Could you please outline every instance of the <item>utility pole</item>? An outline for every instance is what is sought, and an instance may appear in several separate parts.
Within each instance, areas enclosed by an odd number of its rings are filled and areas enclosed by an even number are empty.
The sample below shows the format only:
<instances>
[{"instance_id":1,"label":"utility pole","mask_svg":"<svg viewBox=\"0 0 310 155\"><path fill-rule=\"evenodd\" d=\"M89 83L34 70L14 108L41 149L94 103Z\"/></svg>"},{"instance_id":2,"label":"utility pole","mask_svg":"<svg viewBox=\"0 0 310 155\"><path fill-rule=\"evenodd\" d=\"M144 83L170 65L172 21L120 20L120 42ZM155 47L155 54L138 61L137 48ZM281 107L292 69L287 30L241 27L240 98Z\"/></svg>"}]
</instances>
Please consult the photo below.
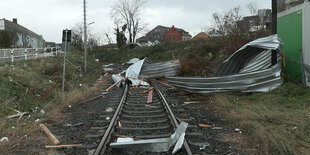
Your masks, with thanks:
<instances>
[{"instance_id":1,"label":"utility pole","mask_svg":"<svg viewBox=\"0 0 310 155\"><path fill-rule=\"evenodd\" d=\"M87 71L87 47L88 43L87 42L87 31L86 16L86 0L83 0L84 4L84 60L85 58L84 63L84 70L86 74Z\"/></svg>"},{"instance_id":2,"label":"utility pole","mask_svg":"<svg viewBox=\"0 0 310 155\"><path fill-rule=\"evenodd\" d=\"M66 66L66 58L67 48L68 34L68 30L67 29L65 30L64 43L65 43L64 48L64 58L63 69L63 73L62 88L62 93L64 93L65 81L65 76L66 70L65 72Z\"/></svg>"}]
</instances>

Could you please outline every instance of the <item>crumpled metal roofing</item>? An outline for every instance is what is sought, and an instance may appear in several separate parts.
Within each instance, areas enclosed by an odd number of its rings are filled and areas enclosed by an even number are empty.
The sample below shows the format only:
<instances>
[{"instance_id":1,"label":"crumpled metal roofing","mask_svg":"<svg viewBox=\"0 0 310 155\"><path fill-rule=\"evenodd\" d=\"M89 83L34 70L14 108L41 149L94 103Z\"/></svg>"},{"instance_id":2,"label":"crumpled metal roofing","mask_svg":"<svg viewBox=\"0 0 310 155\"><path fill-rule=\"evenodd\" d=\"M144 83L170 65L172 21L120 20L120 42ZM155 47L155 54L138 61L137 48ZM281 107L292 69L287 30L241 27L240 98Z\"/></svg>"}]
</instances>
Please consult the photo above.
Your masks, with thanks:
<instances>
[{"instance_id":1,"label":"crumpled metal roofing","mask_svg":"<svg viewBox=\"0 0 310 155\"><path fill-rule=\"evenodd\" d=\"M271 66L271 51L276 50L278 54L278 63L281 59L281 51L282 41L275 35L259 39L258 39L247 44L237 51L226 60L217 71L215 77L204 78L200 77L167 77L168 82L174 86L189 92L195 93L208 94L216 92L234 91L255 92L267 92L276 88L282 85L283 81L281 74L281 66L278 64Z\"/></svg>"},{"instance_id":2,"label":"crumpled metal roofing","mask_svg":"<svg viewBox=\"0 0 310 155\"><path fill-rule=\"evenodd\" d=\"M139 77L142 78L154 78L163 77L176 76L177 69L176 69L180 64L179 60L174 60L170 61L155 63L151 63L143 65L143 66L140 73Z\"/></svg>"},{"instance_id":3,"label":"crumpled metal roofing","mask_svg":"<svg viewBox=\"0 0 310 155\"><path fill-rule=\"evenodd\" d=\"M119 74L115 74L111 76L115 83L116 82L122 79L127 78L131 81L133 86L135 86L139 84L145 86L149 86L148 82L142 81L141 80L141 79L146 78L153 78L169 76L175 76L176 74L176 67L180 65L179 60L167 61L168 62L151 63L151 61L146 58L140 60L133 64L129 66L127 70L126 71Z\"/></svg>"}]
</instances>

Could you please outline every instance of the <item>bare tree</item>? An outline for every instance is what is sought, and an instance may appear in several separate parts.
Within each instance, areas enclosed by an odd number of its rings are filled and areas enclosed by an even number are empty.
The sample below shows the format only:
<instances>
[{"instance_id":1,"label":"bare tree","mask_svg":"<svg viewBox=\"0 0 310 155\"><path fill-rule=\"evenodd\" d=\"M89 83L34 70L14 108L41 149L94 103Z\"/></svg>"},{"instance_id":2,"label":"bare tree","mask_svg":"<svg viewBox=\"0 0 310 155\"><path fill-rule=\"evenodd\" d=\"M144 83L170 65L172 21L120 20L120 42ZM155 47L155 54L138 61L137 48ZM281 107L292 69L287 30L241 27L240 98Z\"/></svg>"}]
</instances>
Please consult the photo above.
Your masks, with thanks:
<instances>
[{"instance_id":1,"label":"bare tree","mask_svg":"<svg viewBox=\"0 0 310 155\"><path fill-rule=\"evenodd\" d=\"M72 28L72 34L71 38L72 36L71 43L72 45L79 49L83 49L84 48L83 45L83 24L81 23L77 23L75 27ZM99 38L92 34L91 31L88 30L87 36L88 40L88 45L91 49L92 48L99 45Z\"/></svg>"},{"instance_id":2,"label":"bare tree","mask_svg":"<svg viewBox=\"0 0 310 155\"><path fill-rule=\"evenodd\" d=\"M144 29L146 25L147 24L143 23L141 16L141 12L143 7L146 2L146 0L117 0L117 1L112 8L111 15L117 25L122 25L127 24L128 35L130 43L131 42L135 42L136 35Z\"/></svg>"},{"instance_id":3,"label":"bare tree","mask_svg":"<svg viewBox=\"0 0 310 155\"><path fill-rule=\"evenodd\" d=\"M251 15L253 16L258 14L258 7L259 9L258 4L257 2L252 2L248 4L247 7L250 12Z\"/></svg>"},{"instance_id":4,"label":"bare tree","mask_svg":"<svg viewBox=\"0 0 310 155\"><path fill-rule=\"evenodd\" d=\"M233 33L238 33L238 22L242 21L241 20L240 7L236 7L236 8L230 10L222 15L223 14L215 13L212 15L213 19L213 24L210 28L208 33L212 35L218 35L222 36L227 35Z\"/></svg>"}]
</instances>

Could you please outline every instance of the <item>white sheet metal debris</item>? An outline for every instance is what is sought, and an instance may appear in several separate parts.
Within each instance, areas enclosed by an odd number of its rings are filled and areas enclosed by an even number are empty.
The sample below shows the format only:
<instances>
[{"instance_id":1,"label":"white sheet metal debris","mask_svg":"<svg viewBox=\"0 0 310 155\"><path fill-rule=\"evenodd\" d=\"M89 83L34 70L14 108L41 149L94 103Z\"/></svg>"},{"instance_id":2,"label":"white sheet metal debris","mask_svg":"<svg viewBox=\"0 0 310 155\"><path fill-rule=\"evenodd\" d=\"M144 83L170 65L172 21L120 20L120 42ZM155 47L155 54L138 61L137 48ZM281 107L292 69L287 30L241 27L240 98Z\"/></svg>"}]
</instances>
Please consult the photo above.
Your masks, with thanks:
<instances>
[{"instance_id":1,"label":"white sheet metal debris","mask_svg":"<svg viewBox=\"0 0 310 155\"><path fill-rule=\"evenodd\" d=\"M132 141L120 141L113 143L110 144L111 149L112 148L119 149L126 149L135 151L139 151L158 152L165 152L169 151L170 148L175 145L177 141L179 141L178 146L177 144L174 150L174 151L178 151L179 148L182 141L182 137L184 142L184 137L186 129L188 125L188 123L182 122L178 125L176 132L174 134L167 138L150 139L146 140ZM180 139L181 137L181 140L178 139Z\"/></svg>"},{"instance_id":2,"label":"white sheet metal debris","mask_svg":"<svg viewBox=\"0 0 310 155\"><path fill-rule=\"evenodd\" d=\"M2 137L0 140L0 142L8 141L8 137Z\"/></svg>"},{"instance_id":3,"label":"white sheet metal debris","mask_svg":"<svg viewBox=\"0 0 310 155\"><path fill-rule=\"evenodd\" d=\"M131 60L126 63L129 64L133 64L139 61L139 59L137 58L132 58Z\"/></svg>"},{"instance_id":4,"label":"white sheet metal debris","mask_svg":"<svg viewBox=\"0 0 310 155\"><path fill-rule=\"evenodd\" d=\"M251 42L247 44L237 51L226 60L217 71L216 76L207 78L197 77L168 77L168 82L174 86L179 88L193 93L208 94L218 92L234 91L253 92L267 92L272 90L282 85L283 81L281 74L281 67L279 63L282 59L281 54L281 49L282 43L276 34L268 37L262 38ZM278 63L274 65L271 65L271 52L276 50Z\"/></svg>"},{"instance_id":5,"label":"white sheet metal debris","mask_svg":"<svg viewBox=\"0 0 310 155\"><path fill-rule=\"evenodd\" d=\"M146 58L141 60L140 60L130 66L129 67L126 71L119 74L115 74L111 76L114 82L116 82L122 79L127 78L131 81L133 86L139 85L144 86L149 86L148 82L142 81L141 83L142 78L153 78L169 76L175 76L176 74L176 67L179 66L179 60L170 61L157 63L152 63Z\"/></svg>"}]
</instances>

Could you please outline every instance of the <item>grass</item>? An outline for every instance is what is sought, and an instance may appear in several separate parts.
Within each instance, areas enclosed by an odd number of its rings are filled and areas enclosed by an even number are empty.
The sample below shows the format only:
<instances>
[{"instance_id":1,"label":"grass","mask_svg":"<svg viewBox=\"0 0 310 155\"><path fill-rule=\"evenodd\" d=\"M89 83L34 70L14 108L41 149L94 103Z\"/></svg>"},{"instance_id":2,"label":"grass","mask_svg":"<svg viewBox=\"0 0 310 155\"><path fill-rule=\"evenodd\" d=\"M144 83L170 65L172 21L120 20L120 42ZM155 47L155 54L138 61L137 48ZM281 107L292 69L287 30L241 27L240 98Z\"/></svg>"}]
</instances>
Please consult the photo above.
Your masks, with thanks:
<instances>
[{"instance_id":1,"label":"grass","mask_svg":"<svg viewBox=\"0 0 310 155\"><path fill-rule=\"evenodd\" d=\"M245 95L237 93L229 94L218 94L213 96L210 104L214 109L222 114L230 121L233 128L240 128L250 138L253 143L252 146L257 148L264 154L310 154L310 107L310 90L298 84L291 82L286 82L282 87L271 92L267 93L258 93Z\"/></svg>"},{"instance_id":2,"label":"grass","mask_svg":"<svg viewBox=\"0 0 310 155\"><path fill-rule=\"evenodd\" d=\"M72 104L88 96L98 89L93 86L102 73L102 69L99 63L95 62L92 55L89 56L88 65L88 71L86 75L83 70L84 60L82 57L83 52L74 50L68 53L67 58L65 93L64 96L61 92L63 65L63 55L41 59L19 62L12 64L1 65L0 68L0 138L6 136L12 136L17 133L21 133L32 128L36 119L44 120L44 119L57 117L61 115L59 112L67 108L69 104ZM28 116L24 116L20 121L16 121L16 119L7 119L7 116L16 113L14 110L30 112ZM2 103L15 96L19 97L16 101L6 105ZM53 87L55 88L48 94L47 92Z\"/></svg>"}]
</instances>

